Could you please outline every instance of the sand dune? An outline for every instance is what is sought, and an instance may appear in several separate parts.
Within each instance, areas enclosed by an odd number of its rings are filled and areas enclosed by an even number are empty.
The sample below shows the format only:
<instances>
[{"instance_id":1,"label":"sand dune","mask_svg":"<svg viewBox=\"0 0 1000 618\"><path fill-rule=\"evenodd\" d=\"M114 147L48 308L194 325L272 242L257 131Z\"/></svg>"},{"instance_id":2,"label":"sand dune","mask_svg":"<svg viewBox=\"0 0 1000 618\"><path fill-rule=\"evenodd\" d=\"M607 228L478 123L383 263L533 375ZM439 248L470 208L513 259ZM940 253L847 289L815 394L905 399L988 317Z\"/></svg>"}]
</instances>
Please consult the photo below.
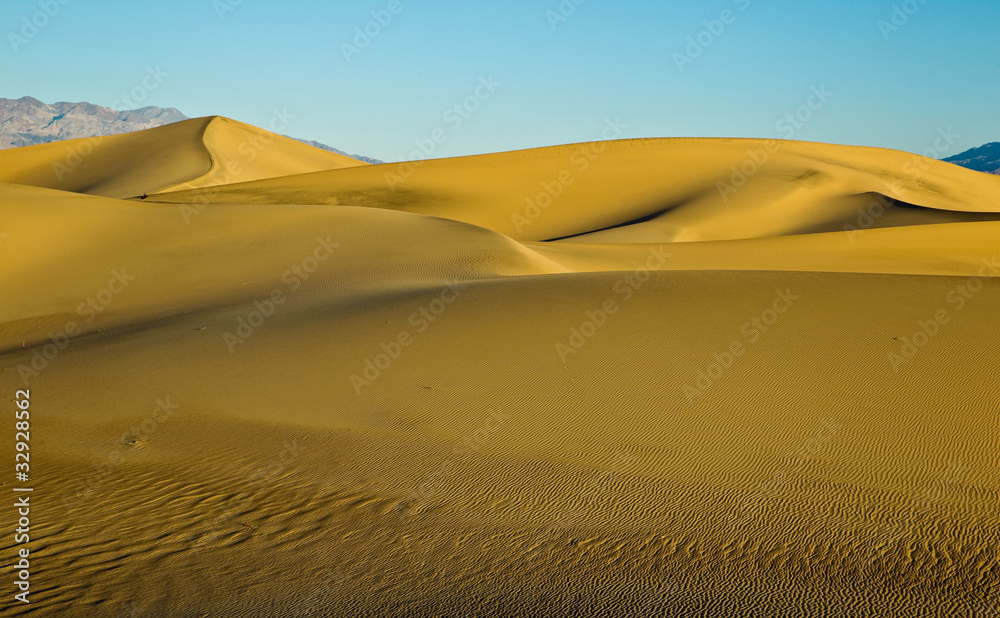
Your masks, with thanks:
<instances>
[{"instance_id":1,"label":"sand dune","mask_svg":"<svg viewBox=\"0 0 1000 618\"><path fill-rule=\"evenodd\" d=\"M123 198L161 191L202 188L225 183L256 180L295 173L368 165L351 158L302 144L294 140L223 117L208 117L179 122L145 131L119 135L69 140L10 150L0 151L0 181L115 198Z\"/></svg>"},{"instance_id":2,"label":"sand dune","mask_svg":"<svg viewBox=\"0 0 1000 618\"><path fill-rule=\"evenodd\" d=\"M998 370L999 179L894 151L803 143L742 140L656 140L579 145L433 161L415 165L344 166L278 139L237 177L223 173L251 128L221 118L118 137L156 146L159 159L135 155L109 137L80 167L80 184L57 184L40 171L65 151L29 148L1 173L0 244L6 293L0 307L0 383L8 394L29 386L33 405L32 605L4 607L4 615L479 616L994 615L1000 582ZM759 148L769 155L737 191L720 186ZM552 199L544 209L524 210L542 191Z\"/></svg>"},{"instance_id":3,"label":"sand dune","mask_svg":"<svg viewBox=\"0 0 1000 618\"><path fill-rule=\"evenodd\" d=\"M212 203L341 204L402 210L463 221L489 228L519 240L549 240L574 236L573 241L648 242L736 239L826 231L843 231L845 225L863 226L867 214L873 221L868 227L997 218L1000 179L904 152L770 140L659 139L573 145L462 158L338 170L235 184L220 189ZM201 198L197 192L174 192L153 197L159 201L194 202ZM609 229L592 238L579 237Z\"/></svg>"}]
</instances>

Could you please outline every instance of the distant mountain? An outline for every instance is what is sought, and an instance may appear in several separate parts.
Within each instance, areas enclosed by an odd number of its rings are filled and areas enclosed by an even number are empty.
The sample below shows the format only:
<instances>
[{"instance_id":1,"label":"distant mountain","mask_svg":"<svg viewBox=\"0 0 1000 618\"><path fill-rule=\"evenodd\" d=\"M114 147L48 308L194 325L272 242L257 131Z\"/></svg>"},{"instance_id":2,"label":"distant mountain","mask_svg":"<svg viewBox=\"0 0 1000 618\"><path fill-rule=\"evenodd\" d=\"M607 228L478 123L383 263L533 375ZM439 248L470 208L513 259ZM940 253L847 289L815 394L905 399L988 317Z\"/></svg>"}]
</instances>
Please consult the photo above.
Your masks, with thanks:
<instances>
[{"instance_id":1,"label":"distant mountain","mask_svg":"<svg viewBox=\"0 0 1000 618\"><path fill-rule=\"evenodd\" d=\"M84 102L77 103L61 102L46 104L32 97L27 96L19 99L0 98L0 149L19 147L70 139L112 135L148 129L189 119L176 108L145 107L135 110L118 110ZM293 138L318 148L370 163L382 163L378 160L366 156L352 155L318 142Z\"/></svg>"},{"instance_id":2,"label":"distant mountain","mask_svg":"<svg viewBox=\"0 0 1000 618\"><path fill-rule=\"evenodd\" d=\"M289 136L285 136L303 143L328 151L346 156L373 164L377 164L384 163L384 161L362 155L350 154L340 150L319 142L297 138Z\"/></svg>"},{"instance_id":3,"label":"distant mountain","mask_svg":"<svg viewBox=\"0 0 1000 618\"><path fill-rule=\"evenodd\" d=\"M1000 142L994 142L975 148L971 149L957 155L942 160L975 170L1000 175Z\"/></svg>"},{"instance_id":4,"label":"distant mountain","mask_svg":"<svg viewBox=\"0 0 1000 618\"><path fill-rule=\"evenodd\" d=\"M184 115L174 108L145 107L137 110L122 111L87 103L59 102L49 105L30 97L24 97L16 100L0 98L0 149L32 145L76 138L111 135L147 129L187 119Z\"/></svg>"}]
</instances>

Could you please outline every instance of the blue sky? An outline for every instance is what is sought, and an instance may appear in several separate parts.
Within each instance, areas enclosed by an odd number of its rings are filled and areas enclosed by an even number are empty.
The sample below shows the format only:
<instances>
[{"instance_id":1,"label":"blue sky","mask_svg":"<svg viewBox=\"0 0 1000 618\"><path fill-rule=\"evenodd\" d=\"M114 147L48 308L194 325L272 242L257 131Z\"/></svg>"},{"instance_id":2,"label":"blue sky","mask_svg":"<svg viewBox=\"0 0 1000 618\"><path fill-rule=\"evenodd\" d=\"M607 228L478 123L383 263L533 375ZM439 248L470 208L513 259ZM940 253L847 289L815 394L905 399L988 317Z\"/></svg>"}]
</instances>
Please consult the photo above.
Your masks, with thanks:
<instances>
[{"instance_id":1,"label":"blue sky","mask_svg":"<svg viewBox=\"0 0 1000 618\"><path fill-rule=\"evenodd\" d=\"M174 0L160 3L111 0L5 0L0 6L0 97L79 101L122 107L151 105L176 107L189 116L222 115L260 126L276 125L284 133L390 161L413 158L419 147L432 156L452 156L618 137L774 137L894 148L921 153L946 143L942 157L1000 138L1000 3L995 0L809 0L715 0L699 2L604 0L507 0L500 2L409 0L268 2L264 0ZM938 136L948 129L954 137L943 142Z\"/></svg>"}]
</instances>

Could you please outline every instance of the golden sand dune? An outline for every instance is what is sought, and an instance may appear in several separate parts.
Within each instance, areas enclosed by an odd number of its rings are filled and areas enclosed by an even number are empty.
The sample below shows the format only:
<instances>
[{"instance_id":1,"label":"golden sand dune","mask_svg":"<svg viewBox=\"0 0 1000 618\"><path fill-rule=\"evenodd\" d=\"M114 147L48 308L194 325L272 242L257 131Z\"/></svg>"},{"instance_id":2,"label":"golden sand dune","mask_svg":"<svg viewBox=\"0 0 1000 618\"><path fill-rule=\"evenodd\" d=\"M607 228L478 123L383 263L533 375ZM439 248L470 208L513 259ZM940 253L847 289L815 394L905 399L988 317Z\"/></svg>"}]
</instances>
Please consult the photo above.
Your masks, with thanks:
<instances>
[{"instance_id":1,"label":"golden sand dune","mask_svg":"<svg viewBox=\"0 0 1000 618\"><path fill-rule=\"evenodd\" d=\"M70 140L8 150L0 151L0 181L117 198L123 198L161 191L188 189L281 176L289 174L367 165L363 162L319 149L231 119L216 116L189 120L130 134Z\"/></svg>"},{"instance_id":2,"label":"golden sand dune","mask_svg":"<svg viewBox=\"0 0 1000 618\"><path fill-rule=\"evenodd\" d=\"M352 205L402 210L464 221L489 228L519 240L548 240L570 237L576 242L657 242L732 239L874 227L957 221L996 220L1000 211L1000 178L906 153L879 149L769 140L658 139L583 144L497 154L330 171L237 184L222 188L212 203L247 203ZM202 199L199 192L176 192L153 197L161 201L196 202Z\"/></svg>"},{"instance_id":3,"label":"golden sand dune","mask_svg":"<svg viewBox=\"0 0 1000 618\"><path fill-rule=\"evenodd\" d=\"M424 162L391 188L385 177L408 169L396 164L314 172L125 200L60 191L23 176L0 186L0 251L5 294L0 310L0 384L8 397L30 388L32 432L32 604L4 606L4 615L131 616L770 616L989 616L1000 610L999 335L997 179L892 151L782 142L734 194L719 189L761 142L741 140L653 140L564 147ZM194 132L160 144L224 158L225 145ZM117 164L95 150L91 183L109 187L129 173ZM524 205L565 168L573 176L532 219ZM292 162L299 146L276 141L261 158ZM596 154L585 171L573 167L572 156L584 148ZM171 183L205 183L173 166Z\"/></svg>"}]
</instances>

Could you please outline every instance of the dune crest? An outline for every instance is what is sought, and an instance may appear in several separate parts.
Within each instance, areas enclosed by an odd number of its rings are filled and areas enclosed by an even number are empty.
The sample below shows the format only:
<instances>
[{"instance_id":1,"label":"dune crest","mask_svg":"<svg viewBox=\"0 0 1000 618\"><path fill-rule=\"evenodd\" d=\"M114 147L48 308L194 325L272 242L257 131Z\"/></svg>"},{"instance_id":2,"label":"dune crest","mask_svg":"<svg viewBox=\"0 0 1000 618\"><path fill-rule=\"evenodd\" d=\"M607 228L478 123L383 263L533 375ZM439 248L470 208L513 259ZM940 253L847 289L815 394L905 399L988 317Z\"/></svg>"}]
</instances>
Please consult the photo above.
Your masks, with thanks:
<instances>
[{"instance_id":1,"label":"dune crest","mask_svg":"<svg viewBox=\"0 0 1000 618\"><path fill-rule=\"evenodd\" d=\"M213 203L345 204L410 211L463 221L495 230L519 241L570 239L576 242L665 242L754 238L858 227L871 218L874 225L906 225L940 221L995 219L1000 207L994 197L1000 188L1000 179L915 155L891 150L771 140L657 139L589 143L485 155L319 172L220 187ZM200 199L196 193L168 192L152 197L159 201L182 202Z\"/></svg>"},{"instance_id":2,"label":"dune crest","mask_svg":"<svg viewBox=\"0 0 1000 618\"><path fill-rule=\"evenodd\" d=\"M127 198L155 192L198 188L227 183L256 180L295 173L369 165L363 162L303 144L291 139L226 118L217 116L187 120L152 129L126 134L69 140L0 151L0 181L115 198Z\"/></svg>"}]
</instances>

